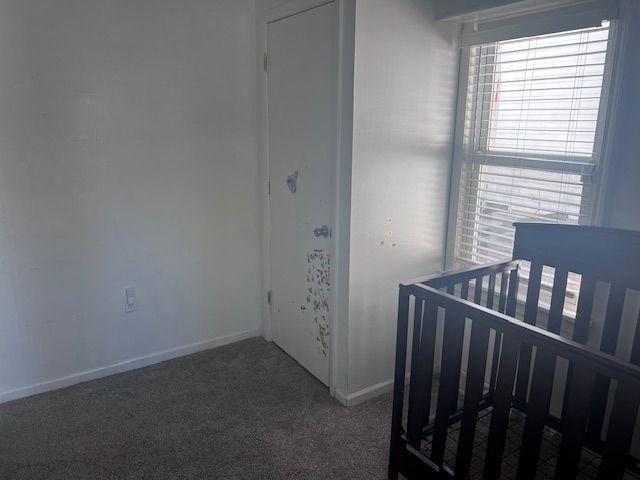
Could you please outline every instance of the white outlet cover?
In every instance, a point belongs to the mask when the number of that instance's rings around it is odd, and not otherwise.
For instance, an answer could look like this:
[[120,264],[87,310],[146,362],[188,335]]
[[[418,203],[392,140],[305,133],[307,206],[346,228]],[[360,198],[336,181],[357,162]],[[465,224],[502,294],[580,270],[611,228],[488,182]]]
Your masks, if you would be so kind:
[[137,300],[135,288],[136,287],[130,286],[125,288],[125,313],[129,313],[133,312],[137,310]]

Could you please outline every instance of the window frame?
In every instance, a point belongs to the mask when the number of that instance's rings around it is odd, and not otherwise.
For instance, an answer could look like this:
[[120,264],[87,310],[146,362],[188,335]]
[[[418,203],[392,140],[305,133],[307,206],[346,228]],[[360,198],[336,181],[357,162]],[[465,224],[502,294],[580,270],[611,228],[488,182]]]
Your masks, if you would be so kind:
[[[590,189],[588,197],[593,198],[593,203],[585,217],[589,218],[588,225],[601,225],[606,193],[605,191],[607,167],[610,162],[608,156],[612,133],[611,125],[615,117],[612,98],[616,97],[619,89],[618,60],[620,53],[620,38],[621,34],[620,21],[616,18],[610,18],[609,34],[595,138],[593,160],[595,164],[591,175],[583,175],[585,190]],[[471,53],[474,45],[465,45],[460,47],[458,87],[450,187],[444,269],[449,270],[456,267],[455,257],[460,209],[463,169],[468,157],[467,148],[464,143],[466,106]],[[489,164],[508,166],[538,165],[547,157],[553,164],[553,156],[536,155],[535,160],[528,160],[526,155],[521,156],[494,154],[482,154],[474,153],[475,158],[483,158]],[[586,24],[581,27],[570,23],[563,28],[560,24],[552,32],[546,31],[540,34],[561,32],[590,27],[595,25]],[[585,157],[574,157],[566,160],[575,161],[576,165],[585,164]],[[558,171],[566,171],[566,164],[558,168]],[[509,35],[505,40],[515,38]],[[580,224],[588,223],[581,219]],[[492,41],[501,41],[500,37]],[[587,197],[583,192],[582,199]],[[521,38],[535,35],[525,35]]]

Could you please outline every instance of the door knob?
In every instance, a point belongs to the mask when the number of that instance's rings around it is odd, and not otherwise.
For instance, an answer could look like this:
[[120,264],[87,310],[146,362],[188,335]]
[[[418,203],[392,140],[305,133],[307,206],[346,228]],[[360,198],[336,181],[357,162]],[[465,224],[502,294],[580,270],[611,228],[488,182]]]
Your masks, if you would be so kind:
[[330,235],[330,230],[328,226],[324,225],[322,227],[316,228],[312,231],[316,237],[323,237],[328,238]]

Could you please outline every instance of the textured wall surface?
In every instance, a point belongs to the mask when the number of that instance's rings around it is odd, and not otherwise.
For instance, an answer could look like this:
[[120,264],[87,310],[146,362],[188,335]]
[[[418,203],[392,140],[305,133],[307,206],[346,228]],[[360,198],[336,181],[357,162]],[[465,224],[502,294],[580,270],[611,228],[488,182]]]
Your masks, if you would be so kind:
[[[260,326],[260,268],[258,172],[256,151],[255,38],[253,0],[135,0],[8,0],[0,3],[0,400],[17,396],[16,389],[182,346],[245,332],[256,333]],[[124,315],[124,287],[132,283],[138,289],[138,312]]]
[[621,9],[624,25],[622,43],[624,49],[621,56],[619,103],[615,107],[613,143],[611,151],[605,209],[603,221],[606,226],[610,226],[640,230],[640,107],[640,56],[637,51],[640,44],[640,2],[636,0],[623,0]]
[[356,21],[351,243],[348,370],[349,394],[391,380],[393,373],[398,282],[438,271],[443,268],[456,93],[457,89],[458,53],[454,39],[455,25],[435,23],[427,1],[420,0],[366,0],[356,4]]

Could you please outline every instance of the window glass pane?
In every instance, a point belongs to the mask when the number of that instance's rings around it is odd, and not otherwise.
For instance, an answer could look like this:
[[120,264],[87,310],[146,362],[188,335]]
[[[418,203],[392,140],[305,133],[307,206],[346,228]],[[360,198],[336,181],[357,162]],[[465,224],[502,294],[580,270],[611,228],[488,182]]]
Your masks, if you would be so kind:
[[478,64],[479,86],[483,94],[478,100],[481,120],[478,149],[485,152],[540,156],[553,155],[568,157],[591,157],[593,153],[606,56],[609,29],[607,24],[602,27],[494,43],[480,46]]
[[502,260],[511,257],[514,231],[512,223],[524,221],[578,224],[587,205],[583,196],[584,186],[583,175],[534,169],[516,168],[491,165],[480,165],[469,169],[467,174],[466,193],[462,199],[459,212],[460,224],[458,233],[459,247],[458,254],[473,263],[483,263]]
[[468,264],[480,264],[511,258],[514,233],[513,222],[528,221],[554,223],[589,224],[593,213],[597,139],[600,126],[598,121],[608,48],[609,24],[604,21],[603,26],[479,45],[471,48],[463,136],[464,153],[456,238],[456,259]]

